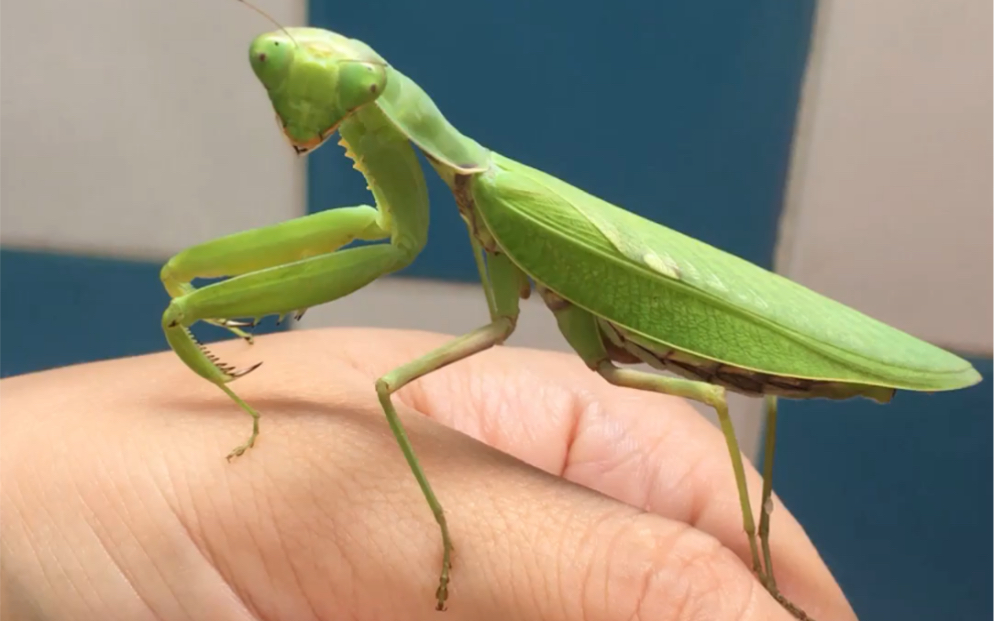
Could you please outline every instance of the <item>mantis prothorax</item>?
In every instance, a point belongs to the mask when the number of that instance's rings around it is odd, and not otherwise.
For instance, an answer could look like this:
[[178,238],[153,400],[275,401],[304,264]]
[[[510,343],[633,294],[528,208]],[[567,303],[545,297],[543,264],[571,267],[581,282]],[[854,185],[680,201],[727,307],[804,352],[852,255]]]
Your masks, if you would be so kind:
[[[401,387],[445,366],[504,342],[515,329],[521,300],[534,288],[554,315],[564,338],[592,371],[614,385],[684,397],[714,407],[728,445],[754,571],[767,590],[800,619],[807,616],[776,589],[769,549],[769,511],[777,397],[843,399],[860,396],[887,403],[897,389],[932,392],[966,388],[982,378],[967,361],[750,263],[601,200],[564,181],[492,151],[456,131],[422,89],[361,41],[316,28],[288,28],[259,36],[251,43],[248,60],[269,96],[285,136],[299,155],[311,152],[338,132],[346,152],[366,179],[377,204],[338,208],[193,246],[169,259],[160,276],[172,299],[161,320],[169,345],[193,371],[220,387],[253,418],[252,434],[228,456],[242,455],[257,439],[259,414],[227,385],[244,373],[222,364],[194,339],[188,327],[198,321],[214,322],[244,337],[235,318],[287,315],[340,298],[410,264],[427,242],[429,206],[425,180],[414,150],[420,150],[451,190],[468,230],[490,316],[483,326],[382,376],[373,387],[391,428],[441,530],[442,559],[436,606],[444,610],[449,588],[452,542],[442,509],[406,435],[390,396]],[[748,497],[743,462],[728,411],[726,391],[765,397],[768,420],[763,496],[758,532]],[[671,377],[617,366],[641,362],[681,377]],[[192,287],[193,278],[230,276],[200,289]],[[343,249],[354,240],[385,242]]]

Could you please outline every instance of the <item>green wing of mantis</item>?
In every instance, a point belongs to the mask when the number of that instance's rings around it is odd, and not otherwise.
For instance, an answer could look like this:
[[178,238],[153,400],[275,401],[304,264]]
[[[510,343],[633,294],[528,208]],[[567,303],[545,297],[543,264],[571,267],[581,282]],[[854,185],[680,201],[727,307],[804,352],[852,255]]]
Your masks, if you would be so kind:
[[498,170],[478,188],[480,210],[501,247],[533,278],[549,287],[569,301],[638,334],[694,354],[755,371],[813,379],[841,381],[929,391],[960,388],[977,382],[980,376],[967,361],[737,257],[624,210],[545,173],[493,153]]

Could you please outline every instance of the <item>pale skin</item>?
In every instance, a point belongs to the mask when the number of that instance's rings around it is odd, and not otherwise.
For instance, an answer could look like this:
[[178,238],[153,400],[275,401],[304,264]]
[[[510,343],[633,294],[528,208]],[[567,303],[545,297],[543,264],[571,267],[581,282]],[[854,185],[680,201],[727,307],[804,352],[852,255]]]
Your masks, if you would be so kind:
[[[259,338],[252,347],[233,341],[216,348],[234,363],[264,354],[266,371],[241,380],[240,393],[268,410],[267,433],[234,466],[224,460],[225,448],[242,435],[244,421],[221,392],[193,376],[167,353],[73,367],[2,380],[2,598],[5,619],[440,619],[424,599],[432,590],[440,551],[431,531],[432,520],[384,421],[370,383],[389,370],[444,343],[448,337],[408,332],[350,329],[297,332]],[[454,564],[460,572],[445,619],[654,619],[774,620],[791,618],[752,574],[735,487],[728,484],[728,459],[722,433],[679,398],[589,381],[589,370],[577,357],[501,346],[445,368],[394,394],[399,415],[446,508],[457,543]],[[781,591],[814,616],[841,621],[856,618],[839,588],[789,510],[777,503],[773,545]],[[760,499],[761,478],[746,461],[746,476],[753,501]]]

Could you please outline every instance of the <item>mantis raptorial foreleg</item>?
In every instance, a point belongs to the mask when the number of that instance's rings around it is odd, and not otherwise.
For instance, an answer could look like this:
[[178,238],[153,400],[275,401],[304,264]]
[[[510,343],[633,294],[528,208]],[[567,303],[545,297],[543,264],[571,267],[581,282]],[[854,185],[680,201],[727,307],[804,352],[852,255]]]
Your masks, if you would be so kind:
[[[334,251],[355,239],[374,240],[389,236],[377,224],[379,213],[371,206],[362,205],[331,210],[310,215],[274,225],[236,233],[189,248],[172,257],[162,269],[160,278],[171,297],[178,298],[197,291],[191,282],[195,278],[208,278],[224,276],[235,276],[293,262],[297,260]],[[210,317],[203,321],[223,327],[251,342],[251,336],[238,328],[243,325],[226,317]]]
[[[618,386],[656,392],[698,401],[715,408],[731,459],[743,516],[743,528],[748,537],[753,571],[774,597],[800,619],[807,619],[806,614],[780,594],[773,579],[768,539],[772,489],[771,484],[773,449],[775,435],[776,413],[776,397],[768,397],[766,402],[768,418],[761,515],[759,533],[761,544],[757,543],[757,530],[748,494],[743,461],[728,409],[724,387],[698,381],[668,377],[636,370],[618,368],[610,359],[595,317],[587,311],[575,306],[546,290],[542,290],[543,297],[555,316],[561,332],[572,347],[588,365],[610,383]],[[760,545],[765,563],[760,560]]]
[[[221,363],[196,342],[188,327],[199,320],[227,320],[234,317],[256,318],[272,314],[284,315],[345,296],[409,261],[410,250],[397,246],[384,244],[335,251],[354,239],[381,239],[389,234],[378,225],[378,211],[372,207],[361,206],[331,210],[268,227],[248,231],[194,247],[173,257],[162,270],[162,279],[166,288],[174,297],[163,316],[162,325],[168,340],[181,359],[198,374],[216,384],[253,418],[253,430],[248,440],[234,449],[227,457],[236,457],[252,446],[257,438],[259,414],[224,384],[256,368],[239,371]],[[235,274],[235,277],[197,289],[188,282],[196,277],[206,277]]]
[[372,206],[363,205],[352,207],[344,207],[321,212],[268,226],[236,233],[188,248],[172,257],[161,270],[160,278],[171,297],[176,298],[189,294],[196,290],[191,283],[192,279],[240,275],[290,263],[303,259],[335,251],[355,239],[374,240],[387,238],[390,234],[378,225],[379,212]]
[[376,391],[392,431],[425,497],[440,528],[443,545],[443,564],[436,593],[438,610],[443,610],[447,596],[453,546],[442,507],[436,497],[416,456],[392,402],[391,395],[409,383],[439,369],[504,342],[514,331],[519,311],[519,296],[526,281],[523,274],[505,257],[488,254],[487,270],[481,274],[488,301],[493,300],[491,323],[453,340],[421,357],[386,374],[376,382]]

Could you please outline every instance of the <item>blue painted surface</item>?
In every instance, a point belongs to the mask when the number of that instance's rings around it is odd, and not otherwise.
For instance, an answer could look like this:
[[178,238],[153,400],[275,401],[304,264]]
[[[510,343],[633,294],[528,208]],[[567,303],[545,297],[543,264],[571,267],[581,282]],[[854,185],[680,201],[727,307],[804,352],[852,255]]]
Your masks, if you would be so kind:
[[[532,2],[527,0],[481,3],[440,0],[427,9],[423,3],[380,0],[352,3],[312,0],[309,22],[364,41],[424,88],[456,127],[494,150],[558,176],[598,196],[764,266],[770,267],[814,6],[811,0],[784,3],[773,0],[701,2]],[[427,169],[433,212],[428,249],[402,274],[471,281],[478,280],[465,229],[446,187]],[[309,156],[309,210],[314,211],[372,201],[339,146],[329,145]]]
[[[153,263],[2,249],[0,253],[0,316],[3,320],[0,338],[0,378],[76,363],[147,353],[169,349],[159,323],[169,300],[159,280],[160,263]],[[226,331],[199,323],[194,329],[204,343],[232,336]],[[257,334],[273,331],[272,321],[259,326]]]
[[993,574],[990,554],[992,547],[992,436],[994,432],[991,359],[971,360],[984,377],[982,384],[961,391],[933,394],[899,393],[890,404],[882,405],[863,400],[842,402],[781,400],[773,487],[807,531],[844,590],[861,621],[992,619]]

